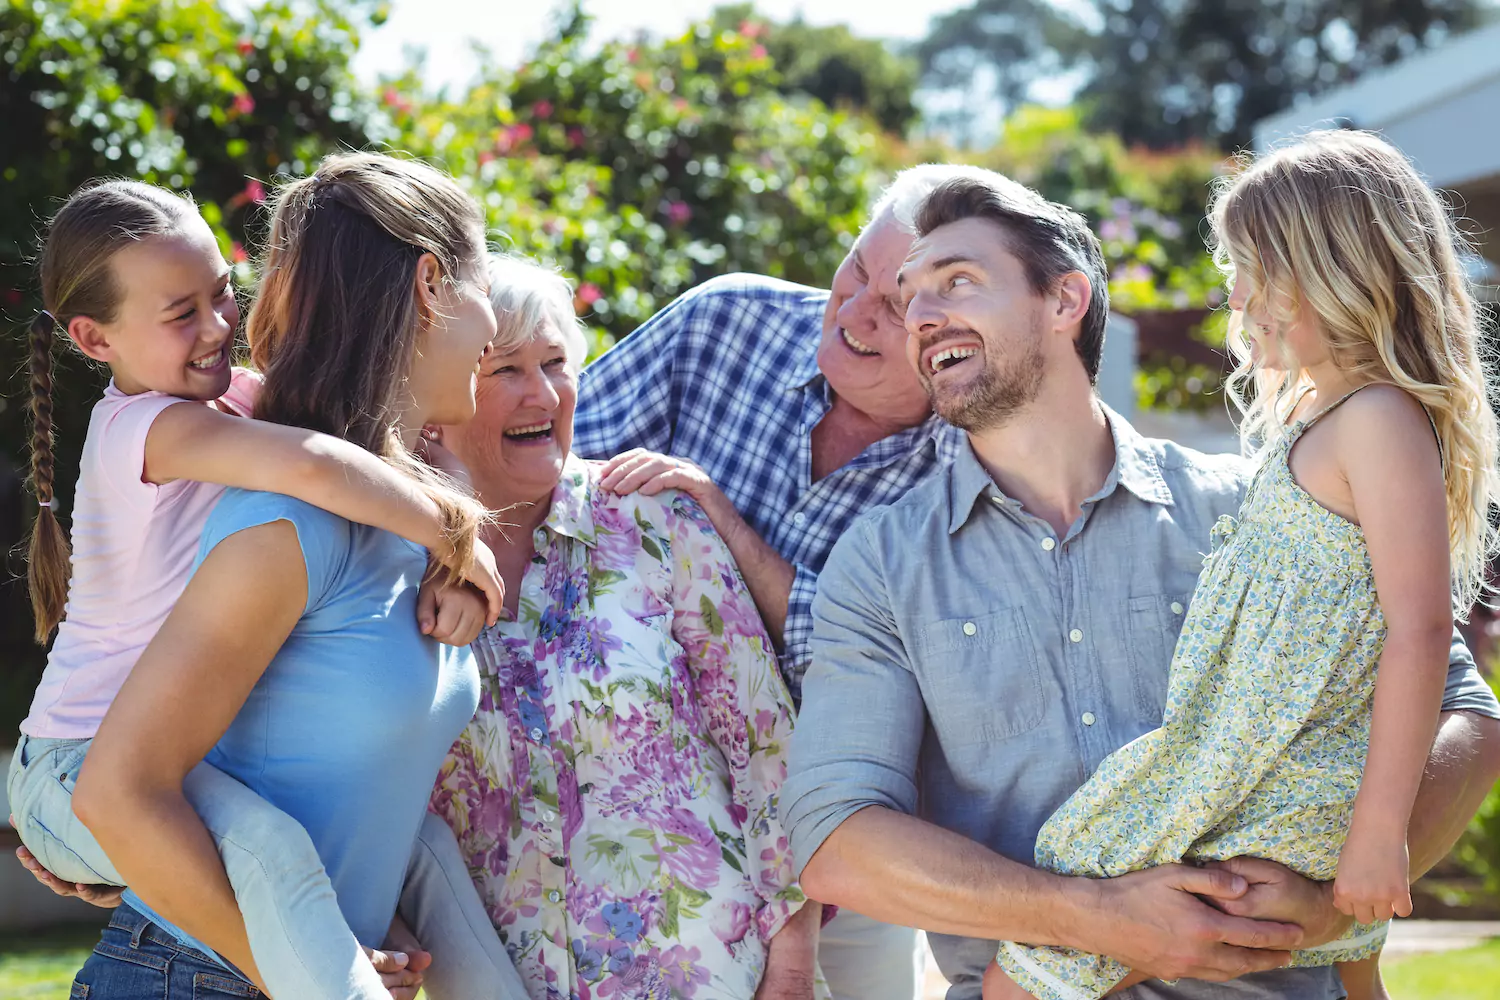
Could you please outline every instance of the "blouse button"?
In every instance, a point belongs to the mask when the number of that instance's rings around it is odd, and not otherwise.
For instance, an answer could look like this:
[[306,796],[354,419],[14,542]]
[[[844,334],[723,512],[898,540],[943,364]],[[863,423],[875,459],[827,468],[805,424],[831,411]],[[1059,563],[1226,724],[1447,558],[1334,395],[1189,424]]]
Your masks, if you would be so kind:
[[543,736],[543,732],[538,728],[534,728],[529,732],[530,738],[534,741],[540,741]]
[[1055,548],[1056,542],[1051,536],[1043,539],[1040,544],[1042,549],[1045,551],[1051,551]]
[[1094,713],[1090,712],[1084,712],[1081,717],[1081,720],[1085,726],[1092,726],[1096,723],[1097,719]]
[[1079,629],[1075,628],[1070,631],[1068,635],[1071,642],[1078,643],[1082,641],[1083,637],[1083,632]]
[[972,622],[965,622],[962,627],[963,633],[967,636],[974,636],[977,632],[977,626]]
[[1170,611],[1175,615],[1181,615],[1184,611],[1184,606],[1179,602],[1174,601],[1170,605]]
[[555,890],[548,892],[547,896],[548,900],[554,904],[560,902],[561,897],[559,892]]
[[555,812],[548,810],[543,813],[543,817],[546,822],[553,822],[556,820],[557,816]]

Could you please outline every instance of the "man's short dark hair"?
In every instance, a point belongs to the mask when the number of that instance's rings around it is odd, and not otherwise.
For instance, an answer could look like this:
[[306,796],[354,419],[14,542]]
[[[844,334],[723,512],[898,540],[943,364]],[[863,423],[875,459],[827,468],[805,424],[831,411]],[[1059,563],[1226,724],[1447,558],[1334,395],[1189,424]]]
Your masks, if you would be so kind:
[[1040,295],[1051,291],[1060,277],[1074,270],[1085,274],[1091,286],[1091,300],[1075,344],[1091,382],[1097,381],[1109,308],[1108,278],[1099,240],[1080,214],[1061,204],[1048,201],[1037,192],[997,173],[986,172],[986,176],[960,176],[944,182],[930,192],[915,211],[914,228],[920,238],[942,226],[972,218],[986,219],[1000,226],[1009,236],[1009,248],[1021,262],[1030,286]]

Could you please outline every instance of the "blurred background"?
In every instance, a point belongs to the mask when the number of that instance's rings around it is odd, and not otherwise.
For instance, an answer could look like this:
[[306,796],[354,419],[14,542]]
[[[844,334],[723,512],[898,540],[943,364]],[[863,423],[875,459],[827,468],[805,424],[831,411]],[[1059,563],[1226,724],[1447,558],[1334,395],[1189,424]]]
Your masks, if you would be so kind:
[[[1146,430],[1209,449],[1235,447],[1222,393],[1223,286],[1204,249],[1204,207],[1214,179],[1234,170],[1233,156],[1316,124],[1380,129],[1410,155],[1462,215],[1476,252],[1467,262],[1494,319],[1500,220],[1500,9],[1496,0],[780,0],[723,6],[708,0],[608,0],[550,5],[544,0],[229,0],[0,0],[0,545],[18,545],[35,509],[25,487],[27,424],[24,328],[39,306],[32,262],[41,225],[75,186],[96,174],[124,175],[192,191],[249,288],[267,193],[282,179],[308,173],[324,153],[347,147],[404,150],[444,165],[481,200],[500,244],[557,263],[577,282],[577,304],[598,354],[693,284],[725,271],[756,271],[826,288],[875,194],[897,169],[925,161],[965,161],[1000,170],[1085,213],[1105,243],[1115,310],[1134,320],[1134,342],[1115,364],[1116,398]],[[1500,802],[1494,796],[1453,859],[1422,885],[1422,916],[1500,918]],[[13,555],[0,586],[0,748],[11,742],[43,662]],[[88,412],[106,377],[73,353],[61,364],[57,402],[60,508],[66,514]],[[1493,659],[1489,614],[1479,609],[1469,633],[1477,655]],[[1500,983],[1500,949],[1490,948],[1486,976]],[[27,919],[7,915],[0,886],[0,928]],[[0,962],[0,995],[15,993]]]

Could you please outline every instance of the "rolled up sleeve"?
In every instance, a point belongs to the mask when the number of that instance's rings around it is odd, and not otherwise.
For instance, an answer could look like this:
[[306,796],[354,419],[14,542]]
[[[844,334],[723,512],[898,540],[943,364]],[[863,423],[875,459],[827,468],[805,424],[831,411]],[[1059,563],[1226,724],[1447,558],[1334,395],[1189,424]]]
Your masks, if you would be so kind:
[[782,791],[783,810],[798,874],[835,829],[853,814],[872,805],[914,814],[917,804],[916,767],[926,720],[925,705],[904,644],[896,630],[888,592],[869,520],[857,524],[836,545],[822,573],[812,605],[811,662],[803,683],[803,703],[792,739],[788,779]]
[[1465,711],[1500,720],[1500,703],[1490,686],[1479,672],[1473,658],[1460,632],[1455,628],[1450,651],[1450,661],[1442,708],[1446,712]]

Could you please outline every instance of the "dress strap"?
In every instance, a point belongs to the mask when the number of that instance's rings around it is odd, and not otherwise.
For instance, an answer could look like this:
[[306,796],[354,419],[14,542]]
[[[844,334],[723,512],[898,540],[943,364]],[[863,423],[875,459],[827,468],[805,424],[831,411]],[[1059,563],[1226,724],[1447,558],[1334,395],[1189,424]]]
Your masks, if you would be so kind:
[[[1345,402],[1358,392],[1370,385],[1379,384],[1374,382],[1359,386],[1342,396],[1326,407],[1316,412],[1308,419],[1304,421],[1298,434],[1304,433],[1315,423],[1325,415]],[[1443,447],[1443,443],[1431,411],[1423,404],[1423,412],[1427,417],[1439,449],[1440,464],[1442,468],[1446,469],[1446,455]]]
[[1311,417],[1301,421],[1302,427],[1300,432],[1304,433],[1309,429],[1320,419],[1328,413],[1340,406],[1361,390],[1376,383],[1367,383],[1355,388],[1337,399],[1332,403],[1314,413]]

